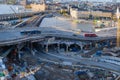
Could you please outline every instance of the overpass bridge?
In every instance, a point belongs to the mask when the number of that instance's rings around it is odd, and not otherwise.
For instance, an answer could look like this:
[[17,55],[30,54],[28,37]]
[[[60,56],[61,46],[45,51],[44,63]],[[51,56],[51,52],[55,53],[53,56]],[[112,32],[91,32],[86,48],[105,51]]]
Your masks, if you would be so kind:
[[11,27],[12,28],[16,28],[29,27],[34,27],[32,26],[37,27],[39,26],[39,25],[42,21],[46,15],[44,14],[45,15],[40,14],[35,16],[34,16],[31,18],[16,25]]
[[65,39],[75,40],[82,41],[92,41],[97,42],[105,40],[112,40],[117,38],[115,36],[107,37],[90,37],[78,36],[80,35],[77,36],[71,35],[57,34],[46,34],[46,37],[53,37]]
[[[45,33],[47,34],[42,33],[42,32],[41,28],[37,27],[36,28],[34,27],[31,28],[17,28],[13,30],[14,29],[8,30],[6,30],[0,31],[0,46],[8,45],[12,45],[23,42],[32,41],[34,42],[35,40],[37,41],[38,39],[38,42],[40,38],[40,40],[43,39],[41,40],[45,39],[43,40],[48,39],[54,37],[56,39],[72,40],[82,41],[85,42],[85,41],[90,42],[97,42],[95,43],[99,42],[104,41],[109,41],[107,40],[112,41],[116,39],[116,38],[115,36],[111,37],[88,37],[78,36],[80,35],[76,36],[70,34],[70,35],[61,34],[63,33],[58,34],[54,33],[56,34],[52,33],[51,34],[49,33]],[[31,35],[33,34],[29,35],[22,35],[21,32],[24,31],[36,31],[34,30],[41,31],[41,34],[37,34]]]

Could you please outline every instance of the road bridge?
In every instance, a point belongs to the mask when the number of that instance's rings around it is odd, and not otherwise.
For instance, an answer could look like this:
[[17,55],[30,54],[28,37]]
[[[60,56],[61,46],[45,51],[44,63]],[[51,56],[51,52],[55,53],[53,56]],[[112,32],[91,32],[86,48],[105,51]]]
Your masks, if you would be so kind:
[[90,37],[78,36],[80,35],[76,36],[72,35],[58,34],[46,34],[47,37],[53,37],[65,39],[68,39],[82,41],[92,41],[97,42],[105,40],[111,40],[116,39],[116,36],[106,37]]
[[40,33],[42,34],[28,35],[21,35],[21,31],[32,31],[37,30],[41,31],[41,29],[39,28],[35,28],[27,29],[29,28],[24,29],[26,28],[18,29],[19,28],[12,30],[0,31],[0,46],[9,45],[16,44],[16,43],[29,41],[41,39],[48,39],[54,37],[57,39],[73,40],[81,41],[85,42],[86,41],[90,42],[88,41],[96,42],[100,42],[104,40],[105,41],[109,41],[107,40],[112,41],[113,41],[117,38],[115,36],[113,37],[91,37],[93,38],[88,37],[76,36],[71,35],[57,34],[52,34],[54,33],[50,34],[44,34]]
[[45,39],[43,36],[34,36],[36,37],[32,36],[25,36],[27,37],[16,38],[18,39],[13,39],[2,41],[0,41],[0,46],[4,46],[13,45],[25,42],[30,41],[30,42],[41,41]]
[[26,27],[39,27],[40,24],[44,18],[45,17],[50,14],[43,14],[45,15],[40,14],[38,15],[34,18],[33,17],[31,21],[31,18],[29,22],[28,20],[26,23],[27,24]]
[[30,18],[29,19],[22,22],[16,25],[11,27],[12,28],[21,28],[24,27],[22,28],[29,27],[39,27],[40,24],[44,18],[45,17],[49,14],[43,14],[45,15],[41,14],[40,14],[35,16],[34,16]]

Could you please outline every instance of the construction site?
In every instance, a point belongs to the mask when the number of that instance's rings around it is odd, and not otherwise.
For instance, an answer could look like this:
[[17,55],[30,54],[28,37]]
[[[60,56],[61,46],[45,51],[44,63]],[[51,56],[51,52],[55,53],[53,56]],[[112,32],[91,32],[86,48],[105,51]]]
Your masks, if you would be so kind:
[[[101,22],[99,26],[97,25],[101,30],[96,32],[95,29],[97,28],[93,24],[95,19],[93,18],[95,16],[92,11],[93,16],[88,15],[91,18],[86,18],[85,12],[87,7],[89,14],[90,6],[95,12],[99,7],[99,12],[103,6],[109,4],[104,4],[98,3],[101,7],[96,6],[91,7],[92,3],[84,2],[80,2],[82,6],[78,5],[79,9],[85,9],[82,14],[81,11],[78,10],[80,13],[76,13],[79,18],[78,14],[79,15],[83,15],[78,19],[73,18],[71,14],[66,10],[66,6],[72,8],[76,8],[76,6],[71,3],[64,3],[47,4],[47,7],[45,0],[43,0],[42,4],[31,4],[31,8],[34,8],[33,12],[17,13],[13,7],[9,7],[13,14],[1,14],[0,17],[0,73],[0,80],[120,80],[120,14],[120,10],[119,6],[115,6],[116,12],[114,15],[115,19],[113,19],[113,16],[107,17],[97,15]],[[108,10],[108,14],[111,14],[109,9],[114,9],[115,3],[113,3],[112,8],[105,7],[103,10],[103,13],[106,14],[104,9]],[[53,5],[56,6],[54,11],[46,10],[46,9]],[[26,0],[20,2],[27,7]],[[111,25],[113,21],[114,25]],[[89,7],[85,6],[89,5]],[[73,11],[77,9],[73,9]],[[66,14],[70,16],[66,16]],[[102,27],[100,26],[102,23]]]

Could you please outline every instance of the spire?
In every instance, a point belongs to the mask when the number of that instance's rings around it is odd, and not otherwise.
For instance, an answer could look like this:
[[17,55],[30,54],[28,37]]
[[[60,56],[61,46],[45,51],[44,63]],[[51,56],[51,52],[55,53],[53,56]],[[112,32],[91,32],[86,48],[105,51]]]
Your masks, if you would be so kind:
[[119,7],[117,7],[117,9],[116,13],[117,19],[119,19],[119,15],[120,11],[119,12]]
[[42,2],[41,0],[42,4],[46,4],[46,0],[42,0]]

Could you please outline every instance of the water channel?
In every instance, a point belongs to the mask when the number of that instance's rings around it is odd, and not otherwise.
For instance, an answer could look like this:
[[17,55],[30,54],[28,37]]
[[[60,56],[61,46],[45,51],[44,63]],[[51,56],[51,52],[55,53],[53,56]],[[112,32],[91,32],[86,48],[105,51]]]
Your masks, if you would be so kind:
[[72,30],[76,31],[81,30],[82,31],[93,32],[94,31],[93,26],[92,24],[81,23],[77,23],[70,20],[58,17],[53,17],[49,18],[44,18],[40,26],[41,27],[50,27],[48,28],[52,27],[50,28],[56,28],[60,30]]

